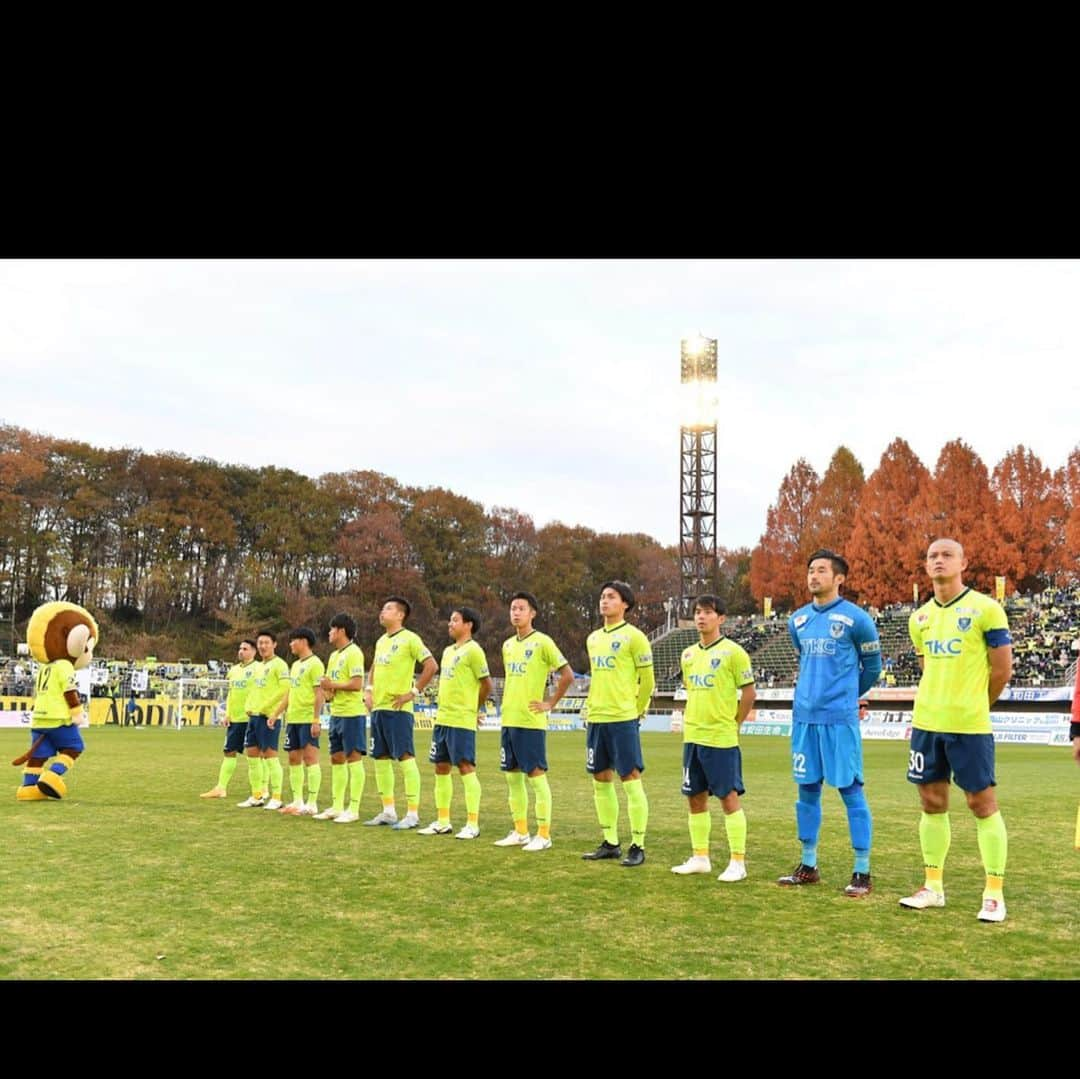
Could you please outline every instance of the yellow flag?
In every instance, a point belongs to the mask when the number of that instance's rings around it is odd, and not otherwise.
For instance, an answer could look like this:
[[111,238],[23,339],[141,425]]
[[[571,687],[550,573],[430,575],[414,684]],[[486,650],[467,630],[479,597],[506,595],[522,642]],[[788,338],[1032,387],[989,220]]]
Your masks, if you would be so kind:
[[764,597],[763,602],[763,610],[764,618],[767,619],[770,617],[772,608],[772,602],[771,597]]
[[1000,602],[1004,600],[1005,596],[1006,576],[995,576],[995,591],[996,599]]
[[913,599],[916,606],[918,606],[919,602],[919,587],[917,582],[913,582]]

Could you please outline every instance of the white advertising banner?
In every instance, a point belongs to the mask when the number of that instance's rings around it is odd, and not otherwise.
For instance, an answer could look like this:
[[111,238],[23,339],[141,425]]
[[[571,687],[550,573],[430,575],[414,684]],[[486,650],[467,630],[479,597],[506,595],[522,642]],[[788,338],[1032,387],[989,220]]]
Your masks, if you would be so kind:
[[[9,710],[0,712],[0,728],[22,728],[28,731],[32,725],[32,712],[28,710]],[[84,718],[78,725],[82,727],[90,726],[84,710]]]

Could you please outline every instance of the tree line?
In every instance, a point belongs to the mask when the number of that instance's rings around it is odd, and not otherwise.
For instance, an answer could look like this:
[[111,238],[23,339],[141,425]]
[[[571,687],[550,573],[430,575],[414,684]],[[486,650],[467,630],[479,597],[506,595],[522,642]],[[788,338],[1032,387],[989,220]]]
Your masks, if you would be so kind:
[[932,473],[902,438],[896,438],[885,450],[875,471],[866,479],[862,466],[848,448],[839,446],[822,477],[801,457],[782,480],[776,501],[768,508],[765,531],[751,555],[750,590],[757,601],[768,595],[779,610],[805,603],[805,564],[810,553],[824,546],[844,553],[851,567],[844,594],[868,605],[912,601],[915,583],[924,601],[931,587],[923,569],[925,550],[935,537],[950,536],[963,543],[969,563],[965,582],[992,595],[995,575],[1007,577],[1007,593],[1037,591],[1051,584],[1068,585],[1080,582],[1080,446],[1073,450],[1064,466],[1052,472],[1033,451],[1021,444],[1009,451],[991,472],[971,447],[958,438],[943,446]]
[[[639,598],[634,620],[647,631],[666,622],[665,600],[679,593],[678,551],[644,534],[613,534],[557,522],[538,528],[526,511],[482,504],[441,487],[415,488],[372,470],[329,472],[315,479],[286,468],[246,466],[175,454],[103,448],[0,424],[0,607],[24,621],[40,602],[61,598],[82,604],[103,617],[103,653],[120,656],[119,640],[171,660],[177,647],[195,661],[231,652],[237,637],[262,627],[281,629],[307,623],[320,630],[339,608],[352,612],[360,624],[360,643],[370,648],[381,631],[375,618],[383,597],[394,592],[408,596],[414,610],[409,623],[438,654],[446,640],[445,619],[455,604],[477,607],[486,626],[481,638],[492,659],[508,632],[508,597],[525,587],[542,601],[537,625],[554,636],[577,671],[588,669],[583,642],[596,623],[599,583],[614,577],[630,581]],[[721,552],[719,572],[734,608],[751,611],[749,549]]]

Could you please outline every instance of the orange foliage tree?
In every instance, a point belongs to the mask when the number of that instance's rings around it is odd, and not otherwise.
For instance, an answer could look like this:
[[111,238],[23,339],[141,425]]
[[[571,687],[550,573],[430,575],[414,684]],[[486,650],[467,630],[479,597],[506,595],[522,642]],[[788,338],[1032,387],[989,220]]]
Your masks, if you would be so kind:
[[863,467],[851,451],[841,445],[834,454],[809,509],[801,560],[805,561],[814,550],[824,548],[844,553],[854,525],[854,509],[858,505],[865,482]]
[[999,501],[996,522],[1003,542],[1015,553],[1008,575],[1018,591],[1025,592],[1042,589],[1060,562],[1061,548],[1065,541],[1063,533],[1064,503],[1050,471],[1031,450],[1020,444],[1006,454],[994,469],[991,479],[991,489]]
[[805,591],[805,566],[800,564],[805,544],[810,508],[821,484],[817,473],[804,458],[799,458],[781,483],[776,503],[768,509],[766,529],[751,557],[750,584],[754,598],[759,601],[766,596],[772,597],[774,609],[792,609],[802,603]]
[[921,596],[926,596],[928,584],[922,567],[932,528],[928,501],[931,478],[928,470],[904,439],[896,438],[884,451],[877,469],[871,474],[863,488],[845,553],[851,569],[844,592],[864,604],[881,605],[912,600],[912,584],[918,582]]
[[931,526],[935,537],[949,537],[962,544],[968,564],[964,577],[964,583],[992,596],[995,575],[1011,576],[1017,561],[1016,549],[1004,537],[998,526],[998,507],[990,488],[988,470],[978,454],[959,438],[947,443],[940,452],[930,489]]

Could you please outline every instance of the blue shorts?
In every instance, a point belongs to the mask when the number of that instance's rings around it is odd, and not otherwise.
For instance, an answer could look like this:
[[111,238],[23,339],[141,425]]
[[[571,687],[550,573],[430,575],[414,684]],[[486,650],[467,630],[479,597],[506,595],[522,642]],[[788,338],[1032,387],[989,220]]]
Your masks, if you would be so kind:
[[251,715],[247,724],[248,730],[245,740],[245,747],[255,746],[262,751],[278,749],[282,724],[278,721],[272,729],[267,727],[267,717],[263,715]]
[[319,736],[315,736],[311,732],[312,723],[289,723],[287,726],[284,750],[288,752],[298,751],[309,746],[319,747]]
[[792,757],[793,779],[799,785],[810,785],[823,781],[838,789],[844,789],[854,784],[863,782],[863,759],[861,735],[858,726],[850,724],[812,724],[795,721],[792,728]]
[[641,749],[639,720],[632,720],[597,723],[588,723],[586,769],[590,774],[605,771],[613,768],[620,777],[628,775],[636,768],[641,773],[645,768]]
[[344,754],[349,755],[353,753],[366,754],[366,715],[343,717],[332,716],[329,725],[329,744],[331,754]]
[[41,744],[34,750],[33,757],[48,759],[66,750],[84,751],[85,746],[78,727],[72,724],[53,728],[46,728],[30,729],[31,746],[38,737],[43,736]]
[[226,729],[223,753],[237,753],[242,751],[247,743],[247,730],[249,723],[232,721]]
[[691,796],[705,792],[719,798],[724,798],[733,790],[739,795],[744,794],[741,769],[741,750],[738,746],[725,748],[704,746],[693,743],[685,743],[683,749],[683,770],[682,795]]
[[406,756],[415,756],[415,750],[413,730],[414,720],[412,712],[377,709],[371,713],[371,754],[375,759],[388,757],[399,760]]
[[500,756],[500,769],[504,771],[521,770],[527,774],[537,769],[548,771],[548,764],[546,758],[546,730],[541,729],[504,726],[501,731]]
[[468,729],[434,724],[428,761],[433,764],[448,763],[455,765],[466,763],[476,766],[476,731]]
[[907,779],[914,783],[949,782],[952,775],[958,787],[969,793],[976,793],[996,784],[994,771],[995,763],[995,748],[992,734],[970,734],[944,733],[912,728]]

